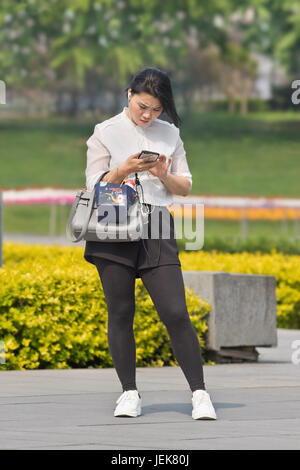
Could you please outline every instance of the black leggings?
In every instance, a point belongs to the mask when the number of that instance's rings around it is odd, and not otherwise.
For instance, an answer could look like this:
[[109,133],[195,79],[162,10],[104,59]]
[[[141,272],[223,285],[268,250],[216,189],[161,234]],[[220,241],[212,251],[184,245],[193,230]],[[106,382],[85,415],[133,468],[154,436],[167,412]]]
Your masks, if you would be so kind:
[[[196,332],[192,324],[187,310],[183,277],[180,265],[163,265],[157,267],[140,270],[141,279],[149,294],[161,320],[166,327],[170,338],[173,352],[189,384],[191,391],[198,389],[205,389],[202,361],[200,346]],[[100,277],[108,309],[108,343],[114,366],[124,391],[136,389],[136,349],[133,328],[133,324],[135,309],[135,268],[103,258],[93,258]]]

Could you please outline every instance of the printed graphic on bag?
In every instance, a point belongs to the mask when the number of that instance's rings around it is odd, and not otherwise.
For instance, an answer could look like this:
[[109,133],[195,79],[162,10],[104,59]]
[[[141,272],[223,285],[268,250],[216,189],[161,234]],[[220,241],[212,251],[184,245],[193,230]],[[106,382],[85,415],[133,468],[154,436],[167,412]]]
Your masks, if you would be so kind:
[[105,218],[107,223],[125,224],[127,223],[128,209],[133,203],[136,196],[135,191],[127,185],[121,186],[117,184],[99,181],[101,182],[95,183],[95,198],[98,211],[98,222],[101,222]]
[[[123,189],[123,188],[118,185],[114,185],[111,183],[109,183],[109,186],[100,182],[100,184],[98,187],[98,205],[103,204],[117,205],[124,206],[126,205],[126,195]],[[97,193],[97,184],[96,186],[96,195]]]

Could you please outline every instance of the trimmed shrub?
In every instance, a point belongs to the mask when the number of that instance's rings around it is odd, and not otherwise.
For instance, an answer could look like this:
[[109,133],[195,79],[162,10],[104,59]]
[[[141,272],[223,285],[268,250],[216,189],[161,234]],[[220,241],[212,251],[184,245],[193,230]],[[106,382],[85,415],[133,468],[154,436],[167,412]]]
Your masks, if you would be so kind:
[[[5,364],[0,365],[0,369],[41,369],[56,368],[113,367],[107,340],[107,309],[101,282],[96,268],[83,259],[83,248],[69,247],[28,245],[4,243],[4,264],[0,271],[0,339],[5,345]],[[136,308],[134,324],[137,366],[153,366],[178,365],[174,357],[166,328],[159,318],[152,301],[141,280],[136,279]],[[204,355],[204,341],[203,336],[207,328],[205,319],[211,307],[186,287],[186,297],[189,314],[198,336],[203,355]]]

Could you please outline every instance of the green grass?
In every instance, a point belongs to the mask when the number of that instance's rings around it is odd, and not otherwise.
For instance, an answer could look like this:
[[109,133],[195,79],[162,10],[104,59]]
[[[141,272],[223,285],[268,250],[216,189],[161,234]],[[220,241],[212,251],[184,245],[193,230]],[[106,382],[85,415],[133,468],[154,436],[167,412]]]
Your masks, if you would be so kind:
[[[207,250],[216,249],[233,252],[246,250],[267,252],[276,247],[279,250],[289,253],[300,254],[300,221],[288,220],[278,221],[250,220],[245,224],[240,221],[206,219],[204,222],[204,237],[202,249]],[[185,244],[199,240],[200,235],[196,236],[196,226],[194,222],[190,233],[189,226],[182,225],[182,229],[179,230],[181,219],[175,219],[175,228],[177,235],[183,233],[182,238],[177,237],[179,249],[184,249]]]
[[[242,227],[241,222],[236,221],[216,220],[206,219],[204,223],[204,244],[202,249],[207,250],[217,249],[224,252],[257,251],[268,252],[275,247],[279,251],[292,254],[300,254],[300,221],[248,221],[246,229]],[[47,205],[21,206],[18,205],[14,206],[4,206],[3,221],[6,233],[17,233],[47,235],[65,235],[66,226],[70,210],[70,206],[64,205],[57,205],[55,217],[56,222],[54,230],[50,228],[51,206]],[[183,229],[183,239],[177,238],[178,245],[180,251],[186,249],[186,243],[194,242],[196,236],[188,239],[185,237],[186,233]],[[175,217],[175,228],[178,223]],[[195,225],[191,229],[195,231]]]
[[[250,237],[266,235],[276,237],[284,236],[291,237],[300,237],[300,221],[289,220],[285,221],[275,221],[253,220],[247,222],[245,234]],[[205,233],[207,237],[212,237],[217,233],[220,235],[226,235],[242,237],[243,235],[243,229],[240,221],[215,220],[207,219],[204,226]]]
[[254,115],[250,114],[246,117],[234,116],[219,113],[189,116],[182,134],[188,158],[190,169],[193,175],[193,194],[222,195],[300,197],[300,192],[299,184],[300,174],[300,115],[296,113],[263,113]]
[[[45,235],[49,235],[51,232],[51,212],[53,209],[49,204],[38,204],[36,205],[14,205],[4,206],[3,213],[3,225],[6,233],[19,233]],[[53,235],[61,235],[65,234],[66,226],[71,206],[67,205],[55,205],[55,226]]]
[[0,156],[1,164],[0,187],[13,188],[31,186],[58,186],[70,188],[81,187],[85,185],[84,173],[86,164],[85,143],[89,135],[93,130],[93,126],[76,122],[61,120],[56,121],[48,120],[32,120],[11,122],[5,124],[0,122],[0,133],[1,145]]
[[[226,113],[225,112],[198,114],[193,113],[185,117],[180,132],[186,150],[189,166],[193,176],[192,194],[280,197],[300,197],[300,112],[251,113],[246,116],[235,115],[231,116]],[[75,189],[85,187],[86,141],[93,132],[96,121],[84,118],[75,120],[54,117],[43,119],[31,119],[25,118],[4,120],[0,110],[0,159],[1,163],[0,188],[10,188],[43,186],[62,187]],[[5,206],[3,216],[5,233],[15,232],[49,234],[50,206],[39,205],[37,206]],[[298,237],[299,227],[293,222],[257,222],[251,221],[248,225],[248,237],[255,237],[265,235],[271,238],[282,236],[288,238]],[[205,220],[205,235],[210,241],[215,235],[234,238],[241,235],[241,226],[239,222]],[[64,234],[70,206],[57,206],[56,215],[56,234]]]
[[[185,119],[181,129],[181,135],[184,142],[190,169],[193,175],[193,183],[192,194],[200,194],[299,197],[300,163],[300,116],[298,112],[278,113],[253,113],[243,117],[239,115],[232,116],[220,113],[191,114]],[[0,136],[1,142],[0,157],[1,163],[0,186],[8,188],[30,186],[61,186],[69,188],[83,187],[85,183],[86,149],[86,141],[93,132],[96,122],[84,120],[67,120],[63,118],[31,119],[10,120],[4,123],[0,113]]]
[[[288,220],[278,221],[250,220],[247,223],[245,229],[240,221],[206,219],[204,222],[204,229],[205,237],[209,238],[213,237],[217,234],[221,237],[241,237],[246,236],[250,237],[266,235],[270,237],[283,237],[296,238],[300,237],[300,221]],[[50,234],[51,205],[38,205],[20,205],[4,206],[3,213],[3,222],[6,232],[10,233],[14,232],[33,233],[45,235]],[[56,205],[55,223],[55,235],[64,235],[70,209],[70,205]],[[196,227],[194,222],[192,229],[194,232]],[[175,217],[175,228],[178,223]],[[182,233],[185,230],[183,225]]]

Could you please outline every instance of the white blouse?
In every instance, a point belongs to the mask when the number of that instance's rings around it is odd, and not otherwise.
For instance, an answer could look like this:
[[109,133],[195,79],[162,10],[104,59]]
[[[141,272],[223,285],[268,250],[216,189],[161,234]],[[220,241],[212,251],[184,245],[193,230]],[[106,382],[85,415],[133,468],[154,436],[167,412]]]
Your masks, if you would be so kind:
[[[156,119],[142,127],[134,124],[124,111],[128,108],[124,107],[122,112],[100,123],[95,126],[93,135],[87,141],[87,165],[85,173],[86,177],[86,187],[87,191],[92,191],[97,180],[105,171],[113,169],[124,162],[129,156],[137,153],[143,150],[147,150],[163,154],[167,157],[171,157],[172,161],[167,170],[174,175],[185,176],[190,182],[192,187],[192,176],[189,170],[184,146],[179,134],[179,129],[172,123],[158,119]],[[147,171],[137,172],[144,192],[144,202],[152,205],[167,206],[171,205],[173,201],[173,194],[169,191],[161,180]],[[129,173],[128,179],[135,179],[135,173]]]

